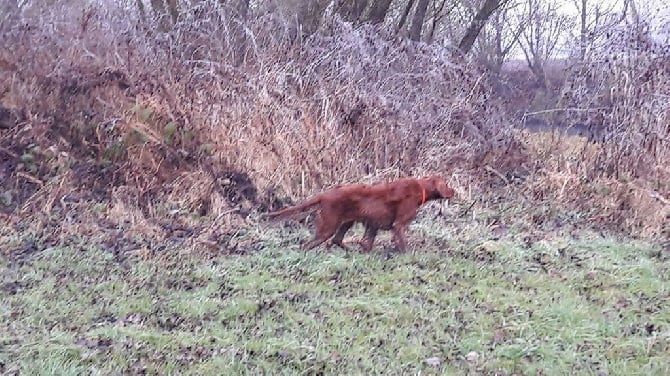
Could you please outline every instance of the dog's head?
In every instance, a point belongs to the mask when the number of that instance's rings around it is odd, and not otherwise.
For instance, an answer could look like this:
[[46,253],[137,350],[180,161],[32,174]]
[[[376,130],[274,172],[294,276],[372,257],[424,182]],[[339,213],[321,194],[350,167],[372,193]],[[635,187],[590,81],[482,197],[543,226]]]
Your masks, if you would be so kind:
[[427,191],[429,191],[440,198],[447,199],[452,199],[455,195],[455,190],[449,187],[444,179],[440,177],[434,176],[432,177],[425,178],[425,187]]

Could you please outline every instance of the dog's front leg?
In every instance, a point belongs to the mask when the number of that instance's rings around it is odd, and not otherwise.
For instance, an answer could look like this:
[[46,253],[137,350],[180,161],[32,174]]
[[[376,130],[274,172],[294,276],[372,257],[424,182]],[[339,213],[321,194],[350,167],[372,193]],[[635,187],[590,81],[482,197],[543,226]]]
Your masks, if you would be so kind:
[[359,243],[361,246],[363,251],[367,253],[371,251],[378,231],[377,227],[370,224],[366,224],[366,229],[363,237]]
[[406,240],[404,234],[404,228],[405,226],[399,224],[395,224],[397,225],[394,225],[392,230],[393,234],[393,240],[399,252],[405,252],[406,248]]

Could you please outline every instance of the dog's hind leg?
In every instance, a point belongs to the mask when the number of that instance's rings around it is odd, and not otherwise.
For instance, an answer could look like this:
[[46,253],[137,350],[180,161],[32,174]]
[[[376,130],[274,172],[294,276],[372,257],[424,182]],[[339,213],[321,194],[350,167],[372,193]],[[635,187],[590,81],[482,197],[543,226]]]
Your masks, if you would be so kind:
[[338,220],[332,216],[324,215],[321,212],[317,219],[317,224],[314,239],[304,244],[303,248],[306,250],[310,250],[323,243],[332,237],[336,232],[340,226],[340,224]]
[[346,222],[339,226],[339,227],[333,238],[331,240],[328,245],[329,248],[336,245],[347,251],[350,249],[342,243],[346,232],[353,226],[354,222],[350,221],[351,222]]
[[363,238],[359,243],[365,253],[369,252],[372,250],[376,235],[378,231],[377,227],[374,226],[368,223],[365,227],[366,229]]

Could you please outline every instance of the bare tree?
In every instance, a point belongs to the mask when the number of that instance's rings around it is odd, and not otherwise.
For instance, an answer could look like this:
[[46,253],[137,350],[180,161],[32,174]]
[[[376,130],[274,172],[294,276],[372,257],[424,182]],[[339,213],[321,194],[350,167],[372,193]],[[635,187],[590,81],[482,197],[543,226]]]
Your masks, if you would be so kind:
[[303,35],[309,35],[315,32],[320,25],[325,10],[329,4],[331,0],[314,0],[306,2],[298,1],[295,2],[294,7],[297,11],[297,22],[301,29]]
[[524,6],[526,5],[525,0],[520,0],[516,1],[509,1],[496,12],[491,17],[485,28],[482,29],[480,36],[476,45],[480,60],[493,72],[498,73],[512,50],[517,45],[522,32],[527,23],[522,21],[524,19],[514,16],[520,14],[525,14]]
[[421,33],[429,1],[430,0],[419,0],[417,5],[409,32],[409,39],[415,41],[420,41]]
[[451,3],[451,6],[447,9],[445,9],[445,5],[447,4],[447,0],[434,0],[433,3],[432,18],[431,16],[430,28],[427,35],[426,40],[428,43],[432,43],[436,31],[438,27],[438,23],[443,19],[449,15],[453,9],[457,6],[456,2]]
[[627,14],[628,9],[630,9],[631,19],[632,23],[634,24],[638,24],[639,22],[639,14],[637,10],[637,8],[634,1],[632,0],[624,0],[624,8],[622,14],[622,19],[625,19]]
[[614,10],[618,2],[607,2],[588,0],[573,0],[573,3],[579,14],[579,53],[579,60],[584,60],[587,50],[600,38],[608,31],[623,21],[630,3],[631,14],[635,15],[635,4],[630,0],[623,0],[623,10],[621,17],[617,17]]
[[359,23],[362,19],[362,16],[369,3],[369,0],[339,0],[336,4],[337,12],[346,20],[355,24]]
[[477,37],[489,18],[498,8],[510,0],[485,0],[483,4],[471,22],[459,44],[459,49],[464,53],[468,53],[471,49]]
[[587,28],[587,0],[573,0],[579,9],[579,2],[581,2],[580,17],[580,60],[584,59],[586,52],[587,41],[588,37],[587,38],[588,33]]
[[377,24],[383,22],[386,16],[391,4],[392,0],[375,0],[372,5],[370,12],[368,16],[367,21],[373,24]]
[[402,13],[401,14],[395,33],[397,35],[400,33],[404,26],[411,10],[414,4],[414,0],[408,0],[406,5]]
[[570,29],[572,20],[568,16],[557,13],[557,5],[555,1],[532,0],[527,0],[527,15],[520,15],[521,21],[527,20],[527,27],[524,28],[519,39],[519,45],[523,53],[529,68],[536,78],[541,86],[546,86],[546,79],[545,72],[546,62],[555,56],[557,47],[563,33]]
[[[178,0],[151,0],[151,6],[154,12],[160,16],[169,15],[172,23],[176,22],[179,15],[179,8]],[[161,26],[165,28],[169,27],[169,22],[166,19]]]
[[280,13],[287,28],[289,39],[292,40],[313,34],[321,25],[325,11],[331,3],[331,0],[314,0],[310,1],[296,0],[266,0],[257,2],[250,2],[250,6],[262,6],[269,13]]

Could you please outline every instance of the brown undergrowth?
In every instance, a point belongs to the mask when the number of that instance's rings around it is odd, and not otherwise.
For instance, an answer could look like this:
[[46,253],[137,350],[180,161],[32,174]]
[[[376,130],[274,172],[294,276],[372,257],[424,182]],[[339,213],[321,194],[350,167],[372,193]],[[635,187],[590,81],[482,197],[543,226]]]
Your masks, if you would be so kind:
[[[167,241],[214,251],[247,251],[254,247],[230,241],[258,223],[258,215],[337,183],[382,181],[400,176],[443,173],[461,195],[464,216],[476,212],[489,214],[491,224],[522,221],[530,227],[552,229],[565,223],[573,227],[594,227],[643,236],[667,235],[669,188],[668,145],[660,128],[669,113],[667,103],[655,117],[615,113],[643,123],[629,132],[631,141],[654,125],[654,154],[638,157],[614,138],[598,142],[520,134],[511,129],[516,120],[506,115],[505,100],[492,95],[489,74],[440,47],[384,40],[368,25],[356,29],[334,18],[308,39],[295,38],[262,16],[247,21],[244,59],[233,58],[235,49],[228,29],[210,21],[228,16],[225,6],[187,14],[168,32],[110,6],[55,14],[3,24],[0,54],[0,188],[3,249],[20,249],[30,242],[53,244],[93,242],[118,250],[157,249]],[[616,173],[606,169],[614,152],[618,159]],[[644,87],[645,93],[654,96],[662,86]],[[667,75],[658,84],[668,86]],[[621,95],[640,95],[632,90]]]

